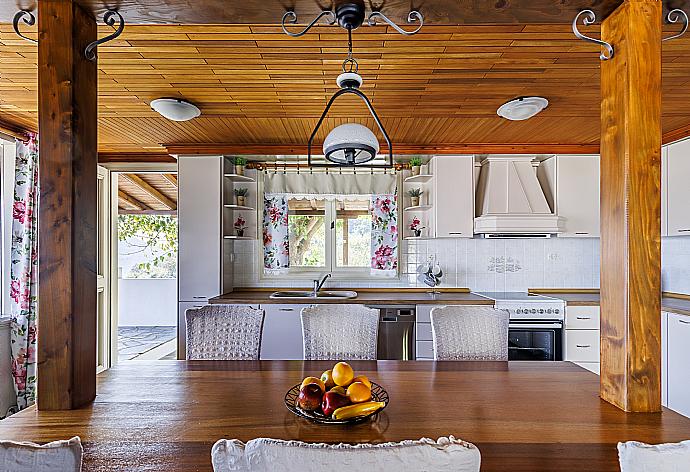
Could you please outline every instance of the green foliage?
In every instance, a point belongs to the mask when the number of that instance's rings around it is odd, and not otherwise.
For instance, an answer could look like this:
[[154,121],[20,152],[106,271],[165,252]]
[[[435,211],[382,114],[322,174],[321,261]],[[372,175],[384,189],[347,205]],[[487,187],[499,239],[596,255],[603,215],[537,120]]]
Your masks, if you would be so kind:
[[245,166],[247,163],[247,159],[237,156],[239,157],[234,157],[233,160],[234,165],[239,166]]
[[[143,252],[148,250],[154,255],[152,259],[137,266],[140,271],[150,272],[155,268],[175,260],[177,254],[178,226],[177,217],[158,215],[118,215],[118,240],[127,241],[129,245],[137,248],[132,254]],[[134,242],[139,239],[141,243]]]
[[407,192],[410,197],[420,197],[423,193],[424,192],[420,189],[422,188],[415,188],[408,190],[408,192]]
[[422,164],[422,159],[418,157],[412,157],[409,161],[409,165],[412,166],[421,166]]
[[234,194],[237,196],[242,196],[246,197],[248,194],[249,190],[250,189],[242,187],[244,188],[235,188],[234,190]]
[[323,266],[325,263],[325,237],[324,216],[289,215],[290,255],[290,264],[295,267],[312,266]]

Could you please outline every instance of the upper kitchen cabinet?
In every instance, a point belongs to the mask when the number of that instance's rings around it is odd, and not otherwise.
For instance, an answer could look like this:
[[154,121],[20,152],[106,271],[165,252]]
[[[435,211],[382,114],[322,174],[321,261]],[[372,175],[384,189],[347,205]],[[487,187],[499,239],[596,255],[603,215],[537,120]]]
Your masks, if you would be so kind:
[[179,156],[178,161],[178,193],[179,249],[178,270],[179,300],[192,302],[197,301],[204,302],[208,299],[222,293],[221,280],[221,234],[222,236],[220,207],[222,186],[222,156]]
[[436,238],[459,237],[472,238],[474,233],[474,155],[457,155],[447,156],[434,156],[430,162],[430,168],[433,175],[431,193],[433,234]]
[[557,214],[564,219],[564,231],[560,233],[558,237],[600,237],[600,168],[598,155],[559,155],[547,159],[542,166],[544,173],[539,176],[542,183],[549,182],[544,186],[550,188],[549,200]]
[[665,222],[668,236],[675,236],[690,235],[690,211],[687,206],[690,201],[690,187],[688,183],[690,176],[690,139],[670,144],[667,148],[665,176],[666,188],[665,192],[667,217]]

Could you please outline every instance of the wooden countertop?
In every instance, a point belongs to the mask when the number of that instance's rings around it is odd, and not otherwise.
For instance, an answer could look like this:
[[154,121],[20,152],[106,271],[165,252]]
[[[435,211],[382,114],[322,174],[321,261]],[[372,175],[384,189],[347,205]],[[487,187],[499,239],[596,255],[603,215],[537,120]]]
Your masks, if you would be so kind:
[[[596,306],[600,304],[600,293],[561,292],[551,291],[531,290],[532,293],[538,293],[560,299],[566,301],[567,305],[574,306]],[[662,310],[665,311],[690,316],[690,299],[684,298],[680,298],[665,294],[662,298]]]
[[[461,305],[494,305],[493,300],[465,291],[449,291],[434,295],[424,291],[400,289],[368,291],[364,289],[329,289],[333,290],[354,290],[358,292],[358,298],[345,300],[339,299],[271,299],[270,295],[275,291],[284,289],[267,290],[240,290],[232,292],[210,299],[208,303],[217,304],[306,304],[317,303],[322,304],[345,303],[391,305],[437,304],[442,305],[454,304]],[[299,289],[286,289],[290,290],[301,290]]]
[[352,361],[354,369],[386,387],[392,401],[376,421],[348,427],[315,425],[290,413],[283,404],[284,392],[307,375],[320,374],[334,363],[323,361],[139,361],[122,363],[98,376],[98,396],[93,404],[75,411],[36,411],[33,407],[0,422],[0,438],[11,440],[45,442],[79,435],[84,443],[84,471],[211,472],[210,448],[220,438],[237,438],[244,441],[259,437],[334,443],[384,442],[452,435],[476,444],[481,452],[482,472],[513,470],[536,472],[552,472],[556,470],[619,471],[616,447],[617,441],[636,440],[651,443],[675,442],[688,439],[690,420],[669,410],[654,414],[628,414],[599,399],[599,377],[571,363],[527,362],[456,362]]

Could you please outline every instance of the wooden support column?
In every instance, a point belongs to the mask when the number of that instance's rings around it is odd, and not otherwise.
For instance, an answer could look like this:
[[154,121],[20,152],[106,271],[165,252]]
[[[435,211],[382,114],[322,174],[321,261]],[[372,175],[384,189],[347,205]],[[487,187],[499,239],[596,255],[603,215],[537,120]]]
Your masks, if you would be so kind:
[[72,0],[40,0],[38,16],[39,41],[38,52],[38,85],[40,155],[39,270],[38,361],[38,408],[42,410],[76,409],[94,400],[96,392],[96,305],[97,182],[97,64],[84,59],[84,48],[97,37],[96,21]]
[[662,3],[655,0],[627,0],[602,23],[602,38],[615,47],[615,57],[601,64],[601,372],[600,394],[603,399],[626,411],[643,412],[660,412],[661,330],[660,326],[661,284],[660,224],[661,204],[660,190],[661,106],[661,43]]

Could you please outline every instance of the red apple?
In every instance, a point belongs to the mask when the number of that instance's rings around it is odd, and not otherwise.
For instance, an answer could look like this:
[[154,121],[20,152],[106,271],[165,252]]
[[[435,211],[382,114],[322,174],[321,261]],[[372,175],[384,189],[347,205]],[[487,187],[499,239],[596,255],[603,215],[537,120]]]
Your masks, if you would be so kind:
[[322,391],[320,385],[313,382],[302,387],[297,400],[299,407],[307,411],[314,411],[320,407],[322,398]]
[[349,398],[345,395],[343,395],[336,391],[328,391],[323,397],[321,406],[323,413],[327,416],[329,416],[337,409],[344,406],[347,406],[350,402]]

